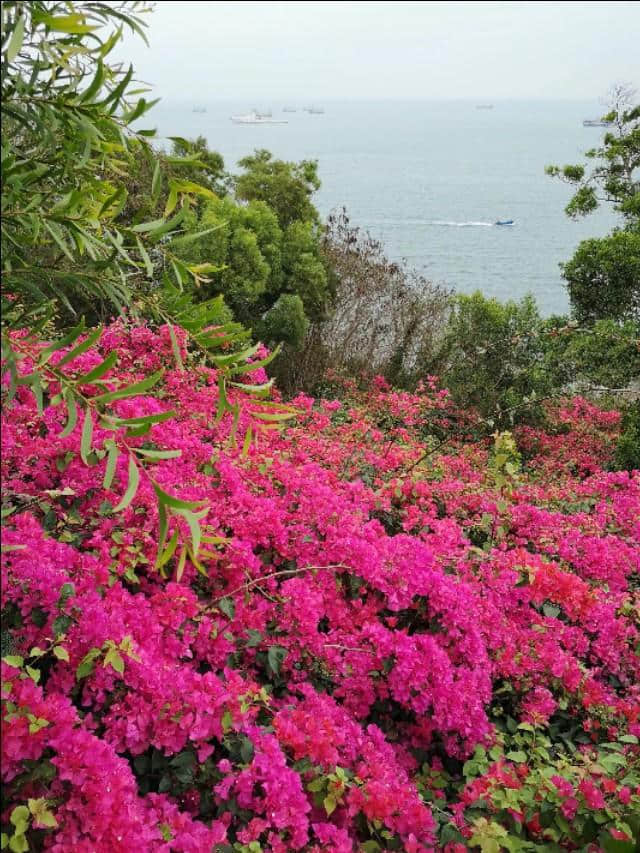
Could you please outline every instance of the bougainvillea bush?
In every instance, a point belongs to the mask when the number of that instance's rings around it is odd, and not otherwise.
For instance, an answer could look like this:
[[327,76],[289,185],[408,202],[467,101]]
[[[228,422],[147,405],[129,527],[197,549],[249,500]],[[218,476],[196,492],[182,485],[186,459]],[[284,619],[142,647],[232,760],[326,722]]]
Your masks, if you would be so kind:
[[[2,580],[3,849],[88,852],[365,851],[635,850],[640,836],[640,629],[638,624],[640,552],[640,472],[610,471],[620,417],[579,398],[549,405],[545,429],[522,428],[485,439],[473,413],[457,411],[433,377],[413,393],[395,392],[382,379],[365,388],[333,379],[335,399],[295,398],[296,418],[283,427],[277,417],[250,432],[251,398],[243,406],[235,435],[231,417],[219,419],[217,374],[183,349],[178,364],[168,331],[117,322],[65,367],[80,376],[117,351],[117,381],[136,382],[153,371],[165,371],[152,392],[116,401],[113,409],[124,420],[174,410],[127,445],[148,452],[136,495],[123,511],[115,511],[128,484],[127,455],[121,453],[109,489],[103,487],[107,458],[82,446],[82,424],[69,431],[58,406],[47,405],[58,389],[50,383],[40,416],[31,388],[21,384],[3,414],[4,545]],[[154,487],[203,507],[199,548],[158,554],[158,505]],[[169,544],[184,519],[177,513],[170,517]],[[245,376],[246,383],[265,381],[262,367]],[[181,452],[162,459],[162,447]]]

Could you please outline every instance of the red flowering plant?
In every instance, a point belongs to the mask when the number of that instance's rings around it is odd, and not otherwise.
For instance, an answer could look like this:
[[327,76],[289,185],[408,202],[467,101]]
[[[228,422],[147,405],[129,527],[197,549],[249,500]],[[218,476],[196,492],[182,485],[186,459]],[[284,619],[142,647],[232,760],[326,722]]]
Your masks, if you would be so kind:
[[[135,391],[111,402],[114,430],[95,422],[89,451],[82,417],[69,427],[53,374],[42,402],[19,380],[3,415],[4,548],[2,574],[3,642],[3,843],[13,850],[314,851],[481,849],[626,849],[637,841],[638,675],[638,602],[640,475],[606,471],[617,429],[616,419],[593,411],[587,428],[571,403],[559,415],[590,452],[591,471],[566,466],[565,446],[541,430],[525,440],[549,443],[543,460],[527,454],[517,433],[478,441],[472,413],[459,413],[433,379],[414,394],[344,384],[336,401],[297,396],[295,421],[255,417],[280,411],[276,391],[266,409],[249,390],[267,381],[259,363],[243,375],[245,388],[219,383],[224,364],[208,366],[179,338],[180,364],[169,332],[121,321],[105,328],[100,339],[62,365],[75,379],[118,352],[117,386],[105,369],[103,391],[133,386]],[[199,542],[185,513],[166,512],[164,544],[158,491],[198,507]],[[28,374],[39,346],[25,341],[19,368]],[[124,507],[133,454],[141,473]],[[153,388],[135,388],[142,375],[162,371]],[[77,342],[52,352],[53,366],[70,356]],[[127,452],[100,454],[105,437]],[[145,431],[131,435],[131,421],[147,418]]]

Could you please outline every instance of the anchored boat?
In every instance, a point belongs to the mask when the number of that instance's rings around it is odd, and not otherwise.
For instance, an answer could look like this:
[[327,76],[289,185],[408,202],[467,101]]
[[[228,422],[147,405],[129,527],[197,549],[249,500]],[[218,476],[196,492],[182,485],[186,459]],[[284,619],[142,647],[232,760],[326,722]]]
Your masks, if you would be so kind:
[[258,124],[262,125],[267,124],[271,125],[276,124],[287,124],[288,120],[278,119],[274,119],[263,114],[257,113],[255,110],[250,113],[245,115],[237,115],[229,117],[231,121],[238,124]]

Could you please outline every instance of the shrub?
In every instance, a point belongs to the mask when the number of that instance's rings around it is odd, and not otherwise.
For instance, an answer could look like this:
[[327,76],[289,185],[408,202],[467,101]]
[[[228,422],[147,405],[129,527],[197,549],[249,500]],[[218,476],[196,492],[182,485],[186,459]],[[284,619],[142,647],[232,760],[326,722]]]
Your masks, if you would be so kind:
[[614,458],[614,466],[616,470],[640,470],[640,400],[638,400],[628,408],[621,421],[621,431]]
[[402,385],[415,386],[431,359],[437,342],[441,336],[449,308],[449,292],[435,285],[403,265],[388,260],[380,243],[351,225],[344,209],[328,217],[323,247],[324,260],[329,276],[328,286],[331,296],[326,305],[325,314],[312,322],[302,351],[293,363],[276,365],[279,381],[285,389],[303,388],[312,389],[322,382],[328,368],[349,376],[362,373],[370,377],[378,373]]
[[562,265],[562,273],[567,282],[567,287],[575,316],[580,323],[593,323],[596,319],[609,318],[617,320],[631,319],[640,322],[640,231],[618,231],[605,238],[587,240],[580,243],[573,257]]
[[527,296],[518,303],[510,301],[503,303],[477,292],[472,295],[460,295],[456,297],[445,335],[433,371],[438,373],[458,404],[464,408],[471,406],[496,426],[509,425],[520,419],[539,416],[541,412],[539,402],[554,389],[553,380],[543,363],[544,346],[541,334],[541,319],[533,297]]
[[284,342],[294,349],[298,349],[301,345],[308,330],[309,322],[305,314],[302,300],[298,294],[282,294],[275,303],[264,315],[260,329],[260,335],[266,342],[273,343]]

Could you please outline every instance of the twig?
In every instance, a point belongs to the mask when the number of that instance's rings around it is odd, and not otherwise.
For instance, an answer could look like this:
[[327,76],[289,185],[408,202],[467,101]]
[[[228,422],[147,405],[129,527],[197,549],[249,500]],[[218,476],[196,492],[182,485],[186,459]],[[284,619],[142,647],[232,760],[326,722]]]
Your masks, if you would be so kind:
[[343,569],[349,571],[350,567],[340,564],[334,564],[326,566],[307,566],[294,569],[288,569],[280,570],[244,583],[233,590],[222,595],[212,601],[210,607],[217,605],[220,601],[233,596],[242,591],[248,591],[252,588],[261,584],[267,580],[285,575],[297,575],[309,571],[324,569]]

